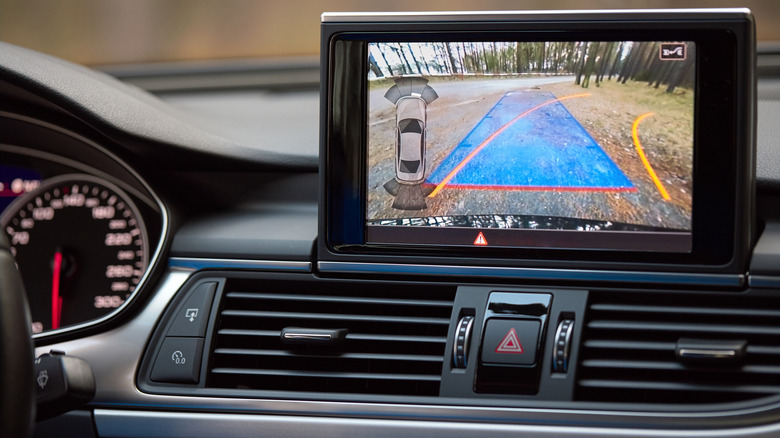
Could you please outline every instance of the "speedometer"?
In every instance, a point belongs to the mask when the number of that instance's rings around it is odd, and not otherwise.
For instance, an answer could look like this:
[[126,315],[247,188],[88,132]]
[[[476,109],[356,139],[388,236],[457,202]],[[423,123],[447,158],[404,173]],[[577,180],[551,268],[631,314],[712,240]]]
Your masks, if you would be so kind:
[[43,181],[40,187],[16,200],[4,212],[0,222],[10,241],[27,293],[33,319],[33,333],[40,333],[100,318],[120,307],[134,292],[147,268],[149,243],[141,215],[130,197],[117,186],[105,180],[87,174],[75,174],[56,177]]

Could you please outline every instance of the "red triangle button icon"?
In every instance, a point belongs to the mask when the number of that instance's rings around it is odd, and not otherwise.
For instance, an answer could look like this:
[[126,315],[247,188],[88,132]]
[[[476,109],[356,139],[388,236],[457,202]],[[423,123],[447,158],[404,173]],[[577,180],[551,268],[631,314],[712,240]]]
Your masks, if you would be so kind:
[[479,232],[479,233],[473,244],[476,245],[482,246],[486,246],[489,244],[488,243],[485,237],[482,232]]
[[523,353],[523,349],[518,339],[517,333],[514,328],[511,328],[509,332],[508,332],[495,350],[496,353],[511,353],[516,354]]

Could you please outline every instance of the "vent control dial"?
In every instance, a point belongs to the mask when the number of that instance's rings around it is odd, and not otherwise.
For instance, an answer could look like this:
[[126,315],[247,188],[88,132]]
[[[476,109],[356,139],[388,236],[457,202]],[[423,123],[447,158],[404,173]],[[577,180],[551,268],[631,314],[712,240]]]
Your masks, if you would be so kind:
[[453,345],[453,364],[454,368],[466,368],[469,354],[469,347],[471,340],[473,325],[475,317],[471,315],[466,315],[460,319],[456,328],[455,339]]
[[571,348],[571,341],[574,324],[574,320],[570,319],[564,319],[560,321],[556,331],[554,342],[552,367],[554,372],[562,373],[566,373],[568,369],[569,355]]

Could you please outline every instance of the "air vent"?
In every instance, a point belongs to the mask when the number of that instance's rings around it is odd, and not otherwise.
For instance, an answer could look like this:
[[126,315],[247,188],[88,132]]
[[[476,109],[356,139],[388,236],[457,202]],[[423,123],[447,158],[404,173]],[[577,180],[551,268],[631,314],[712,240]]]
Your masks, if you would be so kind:
[[[222,301],[206,387],[222,388],[339,393],[438,396],[446,339],[454,298],[454,289],[403,284],[307,281],[228,280]],[[314,345],[282,342],[280,335],[283,329],[292,327],[299,332],[309,329],[346,333],[344,341]]]
[[[746,400],[780,393],[780,301],[776,299],[752,297],[743,295],[697,295],[592,293],[580,357],[576,398],[584,401],[660,403],[713,403]],[[706,357],[690,360],[680,356],[680,352],[701,351],[680,345],[705,345]],[[717,345],[742,345],[742,350],[736,355],[719,355]]]

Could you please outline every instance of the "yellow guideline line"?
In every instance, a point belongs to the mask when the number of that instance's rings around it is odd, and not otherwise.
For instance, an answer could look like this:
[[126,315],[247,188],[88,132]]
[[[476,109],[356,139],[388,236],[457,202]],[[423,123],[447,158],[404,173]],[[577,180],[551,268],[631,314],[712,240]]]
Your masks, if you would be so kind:
[[632,137],[638,153],[641,160],[661,195],[667,201],[671,199],[668,193],[652,167],[643,151],[638,135],[638,126],[642,120],[655,114],[652,111],[641,115],[633,122],[632,129]]
[[492,134],[485,140],[473,151],[469,154],[443,179],[429,195],[428,197],[431,198],[435,197],[457,174],[462,168],[493,140],[511,125],[532,112],[547,105],[569,99],[574,98],[590,96],[592,93],[582,93],[554,99],[540,104],[522,113],[504,125]]

